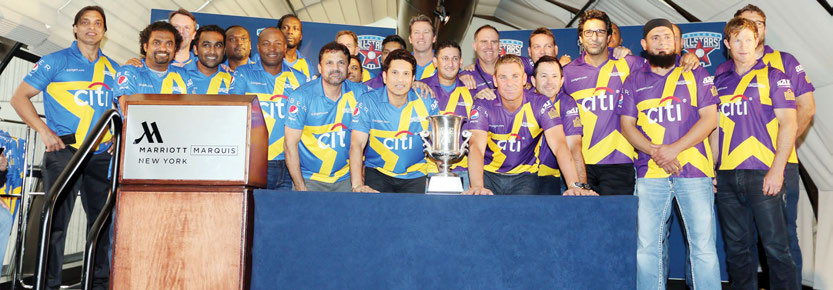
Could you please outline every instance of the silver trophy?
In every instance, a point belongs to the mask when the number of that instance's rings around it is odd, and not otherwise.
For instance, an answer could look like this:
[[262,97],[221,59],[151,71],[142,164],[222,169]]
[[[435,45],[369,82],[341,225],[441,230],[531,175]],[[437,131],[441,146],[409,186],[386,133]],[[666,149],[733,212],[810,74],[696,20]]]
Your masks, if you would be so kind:
[[[423,145],[426,155],[438,165],[439,173],[429,177],[426,193],[437,194],[442,194],[459,193],[463,192],[462,178],[454,173],[450,172],[450,166],[459,161],[465,156],[471,134],[468,130],[462,130],[462,123],[465,118],[457,115],[435,115],[427,117],[430,124],[430,131],[423,131],[419,134],[423,141]],[[461,135],[464,139],[461,143]]]

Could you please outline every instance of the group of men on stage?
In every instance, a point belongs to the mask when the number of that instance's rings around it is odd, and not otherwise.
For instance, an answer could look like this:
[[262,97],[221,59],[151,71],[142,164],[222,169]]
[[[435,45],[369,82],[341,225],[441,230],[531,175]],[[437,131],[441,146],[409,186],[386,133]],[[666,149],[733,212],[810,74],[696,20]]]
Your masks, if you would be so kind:
[[[242,94],[258,96],[269,134],[267,188],[281,190],[425,193],[426,178],[438,169],[424,154],[419,132],[429,129],[428,115],[451,114],[466,117],[471,136],[469,155],[450,169],[464,178],[465,194],[639,195],[638,224],[638,289],[664,288],[667,275],[666,225],[675,198],[684,224],[689,248],[689,286],[711,290],[721,286],[715,243],[715,201],[726,246],[728,270],[733,288],[757,288],[757,238],[763,242],[773,288],[798,289],[801,281],[801,260],[795,229],[798,183],[794,139],[805,131],[814,112],[812,85],[794,56],[765,46],[766,17],[761,9],[748,4],[727,23],[724,35],[732,59],[722,64],[712,77],[692,54],[681,55],[680,29],[663,18],[645,23],[641,42],[646,58],[632,55],[621,44],[621,35],[604,12],[590,9],[582,14],[577,28],[583,52],[574,59],[557,55],[556,39],[548,28],[535,29],[529,37],[529,58],[500,54],[498,30],[486,24],[474,31],[475,63],[464,68],[460,45],[453,41],[436,42],[437,29],[430,17],[420,15],[410,19],[408,40],[414,51],[407,51],[405,40],[393,34],[382,41],[381,72],[376,77],[361,68],[357,55],[357,34],[343,30],[319,51],[316,67],[297,49],[303,37],[302,23],[295,15],[287,15],[257,35],[256,55],[251,52],[249,31],[240,26],[197,25],[195,17],[184,9],[172,12],[167,22],[153,22],[140,32],[140,58],[121,65],[101,53],[100,45],[107,28],[104,10],[94,5],[79,10],[73,25],[76,41],[68,48],[42,57],[15,92],[11,103],[24,121],[39,133],[45,145],[44,175],[47,192],[103,112],[124,102],[124,96],[140,93],[171,94]],[[111,146],[107,135],[76,186],[80,191],[90,226],[106,200]],[[75,198],[66,198],[55,211],[50,252],[49,287],[60,286],[63,242]],[[99,244],[95,270],[96,286],[106,286],[109,273],[106,240]],[[43,91],[46,122],[40,119],[30,99]]]

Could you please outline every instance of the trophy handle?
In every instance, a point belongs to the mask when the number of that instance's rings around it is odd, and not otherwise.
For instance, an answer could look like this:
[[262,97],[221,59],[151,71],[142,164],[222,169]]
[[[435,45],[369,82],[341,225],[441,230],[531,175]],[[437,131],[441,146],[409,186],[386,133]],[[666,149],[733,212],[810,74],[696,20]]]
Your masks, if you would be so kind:
[[461,135],[464,139],[462,143],[461,144],[460,153],[461,151],[464,155],[468,147],[470,138],[471,138],[472,134],[469,130],[463,130],[461,134]]
[[430,157],[433,153],[429,142],[428,137],[430,133],[426,130],[423,130],[418,134],[422,140],[423,142],[423,149]]

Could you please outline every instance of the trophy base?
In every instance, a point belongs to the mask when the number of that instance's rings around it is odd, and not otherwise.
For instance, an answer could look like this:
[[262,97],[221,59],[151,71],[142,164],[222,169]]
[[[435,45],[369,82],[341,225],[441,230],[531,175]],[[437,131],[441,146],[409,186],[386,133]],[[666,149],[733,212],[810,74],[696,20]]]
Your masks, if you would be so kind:
[[436,175],[428,178],[428,185],[426,188],[426,194],[441,194],[439,195],[448,194],[459,194],[463,192],[463,182],[461,177],[457,176],[450,176]]

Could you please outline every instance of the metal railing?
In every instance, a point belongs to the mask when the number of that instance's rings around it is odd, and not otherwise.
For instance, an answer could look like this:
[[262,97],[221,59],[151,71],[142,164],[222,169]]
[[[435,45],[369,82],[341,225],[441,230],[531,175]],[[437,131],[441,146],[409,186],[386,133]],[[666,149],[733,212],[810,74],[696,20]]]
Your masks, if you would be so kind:
[[113,144],[114,148],[110,166],[111,180],[110,192],[104,206],[95,221],[87,236],[82,273],[82,289],[92,289],[93,266],[95,255],[95,249],[103,227],[110,215],[118,186],[118,178],[119,170],[118,163],[122,138],[121,134],[123,125],[121,117],[117,110],[112,109],[105,112],[90,132],[94,133],[88,136],[61,173],[47,194],[47,198],[43,206],[41,217],[38,259],[35,274],[35,289],[46,289],[46,271],[48,255],[48,248],[55,204],[60,197],[70,193],[73,187],[71,182],[77,179],[83,168],[91,158],[102,139],[112,126]]

